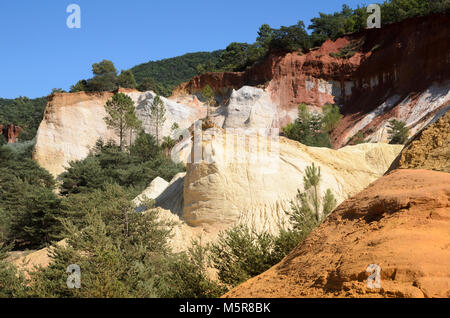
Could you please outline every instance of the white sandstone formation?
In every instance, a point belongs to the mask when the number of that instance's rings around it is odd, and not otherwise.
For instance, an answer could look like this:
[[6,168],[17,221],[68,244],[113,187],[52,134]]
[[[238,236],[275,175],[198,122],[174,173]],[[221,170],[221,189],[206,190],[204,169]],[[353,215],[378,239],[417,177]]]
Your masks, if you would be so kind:
[[[46,169],[56,177],[63,172],[71,161],[85,159],[98,139],[118,141],[117,133],[106,126],[103,118],[107,115],[104,107],[105,103],[114,95],[110,92],[94,93],[79,92],[77,93],[66,93],[56,94],[50,97],[45,112],[43,120],[39,126],[33,157],[42,167]],[[181,129],[190,127],[194,121],[205,116],[207,110],[202,106],[191,106],[180,104],[162,97],[166,110],[166,120],[163,127],[163,137],[173,134],[171,128],[173,123],[177,123]],[[135,103],[137,116],[143,122],[146,133],[154,133],[154,129],[148,117],[148,107],[156,94],[152,92],[141,92],[121,89],[120,91],[130,96]],[[126,141],[130,140],[127,136]]]
[[[303,179],[305,168],[313,163],[321,169],[322,180],[320,186],[322,196],[329,187],[339,203],[359,192],[383,175],[403,148],[399,145],[377,144],[362,144],[335,150],[324,148],[308,147],[283,137],[276,139],[265,136],[250,134],[251,130],[242,131],[238,134],[226,134],[224,129],[215,129],[202,136],[200,146],[194,147],[193,152],[200,150],[200,161],[188,163],[186,175],[180,182],[164,195],[164,202],[178,202],[164,208],[180,217],[184,227],[177,230],[189,232],[193,229],[202,234],[203,241],[215,241],[219,232],[238,224],[244,224],[259,232],[277,233],[281,227],[289,226],[285,211],[290,211],[290,203],[296,196],[298,189],[303,192]],[[192,162],[199,155],[192,153],[190,157]],[[182,180],[183,192],[179,193]],[[182,200],[181,214],[179,204]]]
[[287,220],[284,211],[290,209],[290,201],[294,199],[298,189],[303,190],[304,169],[314,163],[321,168],[322,181],[320,185],[322,195],[329,187],[339,203],[362,190],[372,182],[383,175],[401,150],[403,146],[382,144],[365,144],[334,150],[326,148],[308,147],[280,136],[278,145],[261,147],[261,140],[264,144],[264,138],[252,136],[248,137],[245,146],[236,152],[236,148],[230,145],[233,141],[238,142],[242,135],[234,136],[218,134],[202,143],[203,158],[208,158],[208,162],[196,163],[188,163],[186,176],[184,182],[184,206],[182,218],[190,225],[197,226],[232,225],[238,223],[246,224],[257,231],[267,231],[275,234]]
[[226,128],[270,128],[279,127],[278,118],[278,107],[272,101],[269,93],[262,89],[249,86],[244,86],[238,90],[232,90],[229,100],[225,105],[220,107],[213,116],[216,123],[219,127]]

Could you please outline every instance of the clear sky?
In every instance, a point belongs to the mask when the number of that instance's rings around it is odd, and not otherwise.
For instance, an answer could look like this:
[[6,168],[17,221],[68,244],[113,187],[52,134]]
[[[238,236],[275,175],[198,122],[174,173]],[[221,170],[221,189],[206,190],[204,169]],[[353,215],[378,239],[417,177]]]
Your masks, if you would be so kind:
[[[254,43],[259,26],[266,23],[274,27],[294,24],[299,20],[303,20],[307,26],[312,18],[320,12],[329,13],[340,10],[344,2],[353,8],[367,1],[361,0],[201,0],[130,0],[126,1],[112,0],[0,0],[0,98],[14,98],[19,96],[38,97],[48,95],[52,88],[62,88],[66,90],[80,79],[91,77],[91,65],[103,59],[113,60],[118,70],[127,69],[144,62],[177,56],[190,52],[209,51],[225,48],[230,42],[243,42]],[[81,29],[70,29],[65,25],[68,15],[66,7],[73,2],[81,7]]]

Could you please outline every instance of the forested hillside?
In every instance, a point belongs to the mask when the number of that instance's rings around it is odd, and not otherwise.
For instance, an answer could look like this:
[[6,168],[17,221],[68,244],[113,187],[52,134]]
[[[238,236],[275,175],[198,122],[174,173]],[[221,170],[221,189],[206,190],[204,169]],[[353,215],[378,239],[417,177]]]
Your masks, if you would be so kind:
[[24,97],[20,97],[15,99],[4,99],[0,98],[0,124],[3,125],[13,124],[20,127],[24,130],[20,135],[20,140],[32,140],[36,134],[36,132],[42,119],[46,103],[46,97],[31,99]]
[[147,81],[150,81],[149,85],[151,86],[153,82],[155,92],[164,96],[170,96],[173,89],[175,87],[181,83],[187,81],[198,74],[197,66],[201,64],[216,64],[223,50],[217,50],[219,51],[190,53],[177,57],[165,59],[158,61],[152,61],[135,66],[131,70],[139,87]]

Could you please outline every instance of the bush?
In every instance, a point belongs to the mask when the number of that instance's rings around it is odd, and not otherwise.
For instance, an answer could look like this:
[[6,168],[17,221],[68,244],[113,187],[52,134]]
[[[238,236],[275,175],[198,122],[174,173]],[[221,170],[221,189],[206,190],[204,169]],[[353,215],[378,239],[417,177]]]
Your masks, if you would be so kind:
[[101,189],[105,184],[112,183],[116,183],[128,191],[130,198],[133,198],[144,190],[148,185],[150,180],[159,177],[169,181],[180,172],[185,171],[185,167],[181,164],[176,164],[164,155],[160,147],[157,147],[155,138],[147,134],[141,133],[134,143],[130,148],[130,153],[121,151],[119,147],[112,142],[104,143],[100,140],[86,159],[79,161],[71,162],[68,169],[60,177],[62,181],[61,190],[61,194],[65,195],[90,192],[97,189]]
[[53,192],[55,185],[55,181],[51,175],[44,169],[38,166],[36,162],[27,157],[27,152],[18,152],[14,153],[7,145],[0,148],[0,158],[2,165],[0,168],[0,218],[2,222],[0,229],[0,237],[2,241],[12,243],[21,248],[30,247],[41,247],[51,242],[52,239],[58,238],[61,228],[58,218],[60,200]]
[[228,286],[234,287],[259,274],[267,270],[281,260],[273,254],[275,238],[273,236],[266,233],[259,234],[252,231],[245,226],[239,225],[220,234],[217,242],[210,247],[212,260],[214,267],[218,272],[218,277],[221,282]]
[[324,147],[331,148],[330,136],[329,135],[338,124],[342,116],[340,115],[338,106],[332,105],[326,105],[323,109],[323,114],[315,113],[310,112],[305,104],[300,104],[298,110],[298,117],[294,123],[286,125],[282,130],[285,136],[290,139],[298,141],[307,146]]
[[[30,288],[27,292],[27,297],[98,297],[105,298],[130,297],[134,298],[173,297],[218,297],[224,292],[223,288],[208,278],[205,249],[198,243],[194,243],[191,249],[185,253],[173,254],[166,240],[171,237],[172,223],[161,221],[156,210],[150,210],[143,213],[136,212],[135,206],[128,200],[126,192],[118,185],[106,185],[104,189],[70,197],[63,208],[72,213],[66,214],[64,223],[68,238],[67,245],[55,247],[52,252],[52,261],[47,268],[41,268],[30,274],[31,280]],[[78,264],[82,271],[81,289],[69,290],[66,285],[67,274],[66,269],[69,264]]]
[[347,144],[350,145],[357,145],[363,143],[365,143],[365,139],[364,134],[360,129],[355,135],[350,138]]
[[194,240],[187,252],[174,255],[169,261],[167,275],[163,279],[165,287],[161,291],[161,296],[167,298],[214,298],[219,297],[226,292],[226,288],[209,277],[208,269],[209,263],[209,248],[201,246],[201,241]]
[[4,99],[0,98],[0,125],[4,125],[13,124],[23,129],[19,136],[20,141],[27,141],[35,138],[37,130],[43,118],[44,110],[46,106],[47,98],[45,97],[33,99],[30,99],[26,97],[21,97],[13,99]]
[[389,137],[390,141],[390,144],[404,144],[408,141],[409,135],[409,128],[406,127],[406,123],[404,122],[399,121],[395,119],[393,119],[389,121],[388,130]]
[[0,244],[0,298],[12,298],[23,297],[27,289],[24,275],[13,265],[6,261],[7,255],[9,248],[5,247],[1,242]]

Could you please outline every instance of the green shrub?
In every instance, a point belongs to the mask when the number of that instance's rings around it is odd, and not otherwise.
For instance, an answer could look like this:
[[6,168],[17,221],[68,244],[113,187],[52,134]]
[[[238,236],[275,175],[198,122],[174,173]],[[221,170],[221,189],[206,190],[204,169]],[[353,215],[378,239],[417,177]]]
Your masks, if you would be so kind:
[[166,277],[163,278],[163,283],[160,287],[164,286],[161,290],[161,296],[167,298],[212,298],[219,297],[226,292],[226,288],[219,283],[211,279],[208,272],[209,262],[209,248],[201,246],[201,241],[195,240],[187,252],[174,255],[168,262],[168,269]]
[[180,172],[185,171],[185,167],[181,164],[176,164],[164,155],[160,147],[157,146],[155,138],[142,132],[130,148],[130,153],[121,151],[119,147],[112,142],[104,143],[100,140],[86,159],[79,161],[71,162],[67,170],[60,177],[62,181],[61,188],[61,194],[66,195],[88,192],[97,189],[101,189],[105,183],[116,183],[128,190],[130,198],[139,194],[148,186],[149,182],[158,176],[168,181]]
[[402,122],[395,119],[392,119],[389,123],[388,127],[388,131],[390,142],[390,144],[404,144],[408,141],[409,135],[409,128],[407,127],[405,122]]
[[355,135],[350,138],[347,144],[350,145],[357,145],[363,143],[365,143],[364,133],[360,129]]
[[25,278],[22,272],[21,272],[13,265],[6,260],[7,256],[8,256],[9,248],[5,247],[1,242],[0,245],[0,298],[10,298],[25,297],[27,288]]
[[359,51],[362,46],[364,42],[363,41],[357,42],[359,41],[352,41],[351,43],[344,47],[340,49],[337,53],[333,52],[329,54],[332,57],[342,59],[348,59],[355,55],[357,51]]
[[300,142],[305,145],[310,146],[331,148],[330,135],[331,131],[337,126],[342,116],[340,115],[338,106],[332,105],[325,105],[323,109],[323,114],[315,113],[311,113],[305,104],[300,104],[298,108],[298,117],[294,122],[281,129],[286,137]]
[[0,219],[2,223],[0,227],[0,235],[1,241],[15,244],[16,248],[35,247],[41,247],[58,237],[61,230],[58,218],[60,200],[53,192],[55,185],[55,181],[51,175],[34,161],[27,157],[27,151],[23,152],[21,151],[13,152],[9,146],[0,147],[0,160],[3,164],[0,168]]
[[211,246],[211,255],[214,268],[218,271],[218,277],[221,282],[228,286],[234,287],[247,280],[267,270],[279,261],[280,259],[273,254],[275,237],[266,233],[259,234],[252,231],[245,226],[239,225],[220,234],[218,241]]

